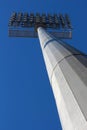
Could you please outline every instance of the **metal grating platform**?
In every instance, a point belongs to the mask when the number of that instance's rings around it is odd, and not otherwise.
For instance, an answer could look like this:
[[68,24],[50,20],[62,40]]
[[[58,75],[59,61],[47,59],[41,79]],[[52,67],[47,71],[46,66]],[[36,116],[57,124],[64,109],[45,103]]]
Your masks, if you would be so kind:
[[[9,30],[9,36],[12,37],[24,37],[37,38],[38,37],[37,33],[33,31],[23,30]],[[72,31],[68,31],[70,32],[50,32],[50,34],[51,34],[57,38],[66,39],[71,39],[72,37]]]

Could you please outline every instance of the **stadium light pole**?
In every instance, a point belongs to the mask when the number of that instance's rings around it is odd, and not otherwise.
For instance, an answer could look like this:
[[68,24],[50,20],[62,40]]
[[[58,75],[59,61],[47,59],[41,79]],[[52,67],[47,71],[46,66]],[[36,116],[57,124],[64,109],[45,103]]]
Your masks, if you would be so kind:
[[[66,38],[72,38],[72,34],[70,28],[71,28],[71,24],[69,21],[68,16],[64,17],[61,14],[59,17],[60,22],[55,23],[52,21],[56,21],[58,20],[54,20],[57,15],[53,16],[49,15],[45,18],[45,14],[44,17],[40,17],[39,13],[35,17],[26,15],[21,16],[23,21],[24,18],[25,22],[27,18],[27,23],[22,21],[23,27],[24,26],[29,27],[29,20],[34,20],[30,26],[35,26],[36,34],[35,32],[33,33],[29,31],[25,30],[18,30],[9,28],[9,36],[28,37],[37,37],[37,32],[39,38],[42,51],[47,70],[50,83],[53,91],[56,104],[60,119],[62,127],[63,130],[87,130],[87,55],[83,53],[69,45],[62,41],[61,39]],[[49,28],[53,29],[58,27],[60,25],[57,24],[61,24],[60,27],[63,27],[63,30],[54,33],[54,29],[50,35],[46,29]],[[13,19],[12,23],[10,20],[10,25],[16,27],[14,26],[18,26],[19,22],[16,19],[21,17],[17,16]],[[53,33],[57,38],[58,36],[57,40],[52,34]],[[66,21],[65,23],[65,19],[66,17]],[[43,23],[44,20],[44,25]]]

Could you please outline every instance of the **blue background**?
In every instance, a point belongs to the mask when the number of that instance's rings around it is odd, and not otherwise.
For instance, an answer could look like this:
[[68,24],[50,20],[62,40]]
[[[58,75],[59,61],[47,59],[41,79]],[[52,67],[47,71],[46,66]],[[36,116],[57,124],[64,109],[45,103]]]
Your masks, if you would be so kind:
[[87,53],[87,1],[85,0],[52,0],[24,0],[20,1],[14,0],[2,0],[0,3],[0,130],[61,130],[61,127],[57,111],[56,106],[53,95],[48,78],[43,58],[38,39],[26,38],[9,38],[8,35],[8,21],[10,16],[13,11],[20,12],[38,12],[43,13],[41,12],[50,13],[68,13],[70,16],[72,21],[73,27],[73,38],[72,40],[68,40],[68,43],[80,50],[86,53]]

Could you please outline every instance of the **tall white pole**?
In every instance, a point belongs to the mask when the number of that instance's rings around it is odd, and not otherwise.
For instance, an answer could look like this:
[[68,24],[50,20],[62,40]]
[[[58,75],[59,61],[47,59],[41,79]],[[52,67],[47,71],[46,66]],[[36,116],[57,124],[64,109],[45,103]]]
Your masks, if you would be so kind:
[[49,34],[41,27],[40,27],[37,29],[41,47],[47,70],[51,86],[53,91],[56,104],[63,130],[87,130],[87,56],[82,53],[81,52],[66,44],[60,40],[56,40],[54,37]]

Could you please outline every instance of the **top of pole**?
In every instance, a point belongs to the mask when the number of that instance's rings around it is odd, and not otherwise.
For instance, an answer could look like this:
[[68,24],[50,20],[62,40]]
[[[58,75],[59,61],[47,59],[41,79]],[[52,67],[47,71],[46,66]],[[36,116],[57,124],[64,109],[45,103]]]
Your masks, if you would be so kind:
[[32,13],[28,14],[29,13],[24,13],[18,12],[20,13],[13,12],[9,20],[9,25],[8,23],[9,31],[9,36],[24,37],[37,37],[37,29],[38,27],[42,27],[49,31],[50,32],[56,34],[54,35],[60,38],[72,38],[71,31],[72,33],[72,27],[70,19],[68,15],[66,13],[65,15],[61,14],[48,14],[42,13],[44,14],[36,13],[37,14]]

